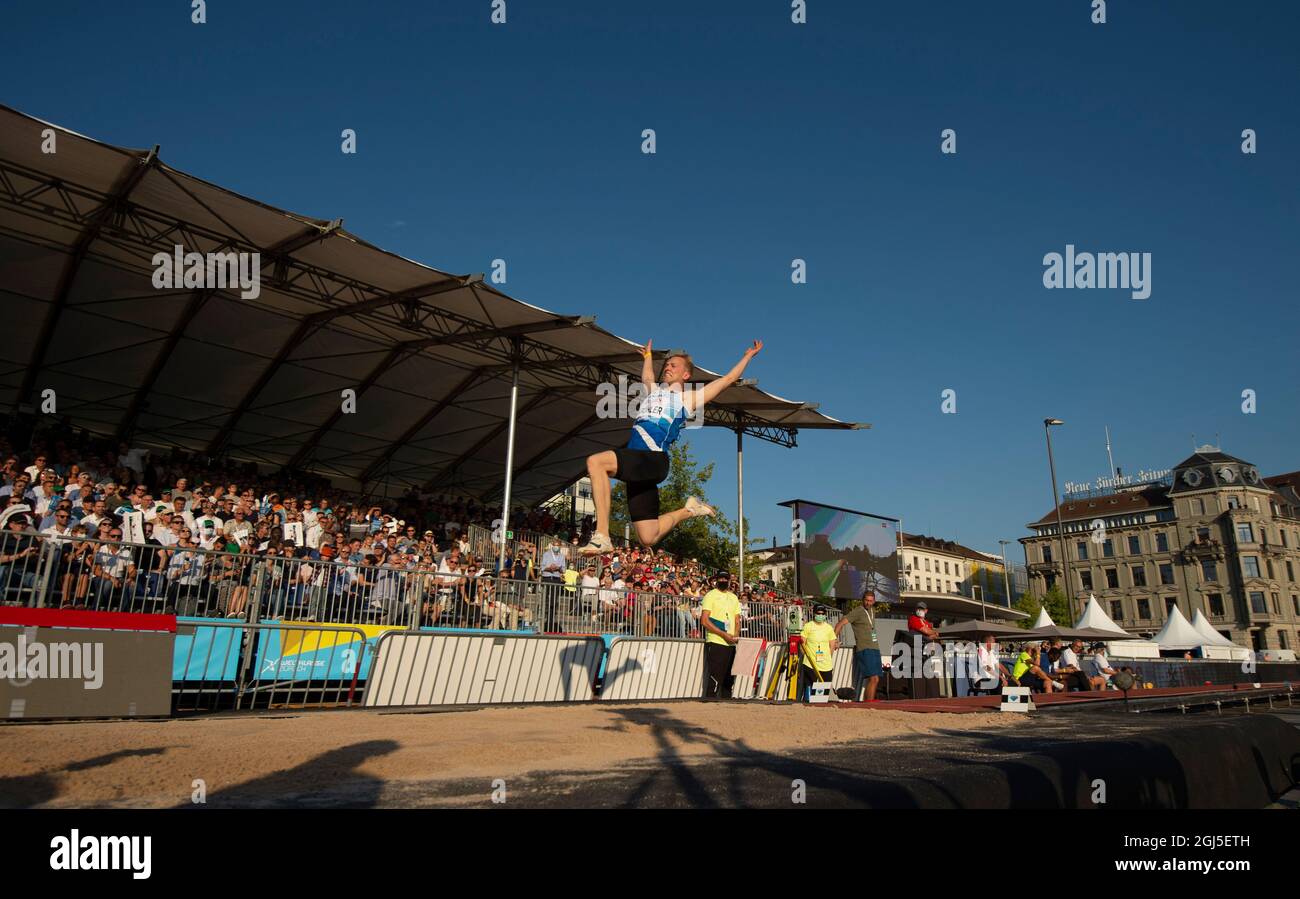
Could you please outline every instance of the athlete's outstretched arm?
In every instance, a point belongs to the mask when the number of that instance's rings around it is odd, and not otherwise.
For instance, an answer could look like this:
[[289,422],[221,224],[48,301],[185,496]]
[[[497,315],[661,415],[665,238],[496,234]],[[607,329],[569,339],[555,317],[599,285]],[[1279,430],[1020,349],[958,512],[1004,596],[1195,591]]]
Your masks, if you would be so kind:
[[647,390],[653,391],[657,384],[654,369],[654,365],[652,349],[652,341],[648,340],[642,352],[643,357],[642,382]]
[[706,385],[699,390],[691,392],[683,397],[684,404],[694,413],[698,405],[710,402],[725,389],[735,383],[741,376],[750,360],[762,349],[764,344],[761,340],[755,340],[732,370],[722,377]]

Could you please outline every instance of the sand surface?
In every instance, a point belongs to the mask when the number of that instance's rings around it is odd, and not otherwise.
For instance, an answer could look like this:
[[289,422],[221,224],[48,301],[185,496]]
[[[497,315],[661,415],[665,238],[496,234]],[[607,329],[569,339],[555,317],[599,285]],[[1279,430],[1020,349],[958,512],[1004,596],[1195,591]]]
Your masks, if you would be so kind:
[[689,760],[741,748],[768,752],[876,740],[907,735],[1016,726],[1019,722],[997,714],[923,714],[876,709],[692,702],[682,703],[493,708],[417,714],[358,710],[322,711],[166,720],[0,725],[0,808],[91,806],[161,807],[190,805],[194,779],[203,779],[209,802],[227,804],[306,797],[323,785],[365,784],[399,793],[402,784],[483,777],[485,783],[523,773],[556,770],[606,772],[628,762],[669,756]]

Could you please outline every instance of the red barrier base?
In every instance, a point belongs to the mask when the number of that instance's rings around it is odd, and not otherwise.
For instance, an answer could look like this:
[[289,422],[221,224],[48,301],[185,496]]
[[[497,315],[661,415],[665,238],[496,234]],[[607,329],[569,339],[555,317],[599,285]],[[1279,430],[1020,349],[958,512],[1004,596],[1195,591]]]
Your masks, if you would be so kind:
[[141,613],[104,612],[66,609],[14,607],[0,607],[0,625],[101,629],[176,633],[176,615]]

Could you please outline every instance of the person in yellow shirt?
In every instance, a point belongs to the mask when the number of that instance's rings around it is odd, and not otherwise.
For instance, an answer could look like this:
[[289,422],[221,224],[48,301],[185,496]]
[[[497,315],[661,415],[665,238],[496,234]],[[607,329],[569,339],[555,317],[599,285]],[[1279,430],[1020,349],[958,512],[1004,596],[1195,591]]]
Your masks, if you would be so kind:
[[833,655],[839,644],[834,627],[827,622],[828,610],[823,606],[816,606],[813,620],[806,623],[801,633],[803,644],[799,673],[799,696],[807,702],[809,684],[819,680],[828,682],[832,680],[833,672]]
[[729,589],[730,578],[727,572],[719,572],[714,579],[715,587],[703,597],[700,621],[705,634],[704,662],[705,666],[705,698],[732,698],[732,676],[731,671],[739,638],[740,603],[736,594]]

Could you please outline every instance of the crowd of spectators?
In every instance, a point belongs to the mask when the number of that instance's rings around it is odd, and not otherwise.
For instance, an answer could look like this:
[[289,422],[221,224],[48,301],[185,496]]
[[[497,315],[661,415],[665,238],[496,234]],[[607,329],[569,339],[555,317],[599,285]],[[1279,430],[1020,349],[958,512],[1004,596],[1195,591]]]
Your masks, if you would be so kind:
[[[102,610],[159,611],[206,615],[406,624],[417,614],[420,624],[644,633],[699,637],[699,602],[708,588],[701,564],[650,548],[618,548],[597,562],[577,555],[592,523],[558,519],[546,507],[513,513],[510,528],[531,538],[508,541],[505,562],[498,570],[497,546],[487,539],[501,509],[454,496],[408,491],[400,497],[376,499],[340,491],[325,481],[300,474],[265,475],[251,465],[225,463],[175,450],[159,452],[57,428],[23,438],[7,433],[0,441],[0,601],[27,602],[37,580],[36,561],[41,544],[57,548],[56,570],[47,573],[44,605]],[[763,601],[777,599],[771,584],[736,586],[753,628],[764,624]]]

